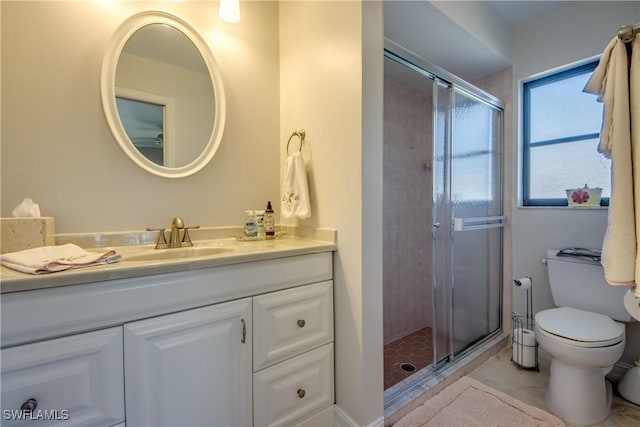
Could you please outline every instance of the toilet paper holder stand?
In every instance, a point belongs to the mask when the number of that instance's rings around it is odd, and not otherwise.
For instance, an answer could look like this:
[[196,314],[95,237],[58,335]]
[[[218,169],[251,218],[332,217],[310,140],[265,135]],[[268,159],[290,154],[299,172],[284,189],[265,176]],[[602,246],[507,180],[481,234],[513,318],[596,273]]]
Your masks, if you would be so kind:
[[534,370],[539,371],[538,356],[538,344],[535,338],[533,312],[533,289],[531,276],[514,280],[515,286],[525,291],[526,295],[526,314],[523,316],[512,312],[512,356],[511,361],[518,369]]

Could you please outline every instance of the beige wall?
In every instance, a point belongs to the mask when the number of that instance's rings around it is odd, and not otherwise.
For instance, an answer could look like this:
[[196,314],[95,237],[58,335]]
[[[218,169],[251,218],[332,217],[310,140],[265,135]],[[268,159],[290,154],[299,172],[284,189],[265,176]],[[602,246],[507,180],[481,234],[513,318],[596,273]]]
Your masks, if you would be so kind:
[[[130,230],[169,225],[172,217],[182,215],[187,225],[216,226],[242,224],[245,209],[265,207],[267,200],[278,200],[280,159],[279,101],[278,7],[274,2],[243,2],[242,21],[236,25],[224,24],[217,16],[217,2],[59,2],[20,2],[2,1],[1,29],[2,45],[1,216],[10,216],[12,209],[27,196],[40,204],[42,215],[55,216],[57,233]],[[103,114],[100,99],[100,74],[103,56],[113,32],[124,19],[142,10],[160,10],[172,13],[190,23],[207,41],[219,65],[226,91],[227,119],[223,138],[217,153],[208,166],[193,176],[180,179],[166,179],[144,172],[126,157],[112,137]]]
[[281,151],[283,157],[287,140],[293,131],[304,128],[307,135],[303,151],[308,167],[313,216],[306,220],[288,220],[283,222],[338,229],[338,250],[334,258],[336,382],[336,402],[340,411],[356,425],[367,425],[375,421],[381,422],[383,403],[382,367],[381,244],[381,195],[382,47],[381,5],[375,2],[292,2],[280,3],[281,123]]

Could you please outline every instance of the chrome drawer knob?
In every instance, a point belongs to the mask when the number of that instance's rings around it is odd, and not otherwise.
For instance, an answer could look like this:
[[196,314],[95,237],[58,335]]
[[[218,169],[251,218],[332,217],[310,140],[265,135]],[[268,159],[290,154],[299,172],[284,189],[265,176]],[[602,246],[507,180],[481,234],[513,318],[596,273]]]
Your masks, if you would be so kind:
[[301,398],[301,399],[305,397],[306,393],[304,389],[298,389],[297,392],[299,398]]
[[305,320],[301,319],[297,321],[297,325],[301,328],[303,328],[306,324]]

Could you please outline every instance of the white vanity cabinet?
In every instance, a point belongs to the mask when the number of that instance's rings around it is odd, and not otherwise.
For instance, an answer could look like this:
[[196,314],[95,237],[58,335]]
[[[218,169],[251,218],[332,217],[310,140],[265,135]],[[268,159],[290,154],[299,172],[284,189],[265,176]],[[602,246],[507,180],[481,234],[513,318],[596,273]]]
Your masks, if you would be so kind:
[[[1,351],[2,373],[2,426],[52,425],[61,426],[113,426],[124,421],[123,353],[122,326],[4,349]],[[30,406],[31,412],[20,412]]]
[[124,324],[126,418],[128,427],[144,425],[162,426],[195,425],[218,426],[258,426],[293,425],[332,405],[334,401],[333,372],[333,303],[332,280],[285,290]]
[[215,426],[248,426],[252,424],[251,396],[252,385],[251,370],[252,351],[251,322],[251,298],[242,299],[125,324],[124,328],[126,411],[127,426],[131,427],[143,425],[164,426],[190,425]]
[[[32,397],[42,409],[69,410],[69,419],[54,422],[33,421],[36,425],[157,426],[197,425],[216,426],[246,426],[328,424],[334,403],[333,350],[333,292],[331,251],[310,254],[85,284],[3,294],[0,301],[2,321],[2,410],[18,409]],[[1,425],[14,425],[12,420],[4,418]],[[30,425],[22,420],[15,425]]]

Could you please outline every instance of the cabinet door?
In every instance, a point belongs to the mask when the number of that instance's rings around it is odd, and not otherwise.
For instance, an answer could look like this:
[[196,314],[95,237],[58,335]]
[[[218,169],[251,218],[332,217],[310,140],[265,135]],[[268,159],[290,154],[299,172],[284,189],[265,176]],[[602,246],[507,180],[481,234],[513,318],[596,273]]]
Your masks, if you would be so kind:
[[[93,426],[111,426],[124,420],[123,354],[122,327],[108,329],[38,342],[6,349],[0,352],[2,360],[2,419],[0,423],[4,426],[20,425]],[[31,412],[21,410],[29,407]]]
[[252,351],[251,322],[251,298],[191,310],[126,324],[124,328],[126,418],[128,427],[141,425],[166,426],[248,426],[252,424],[252,384],[251,369]]

